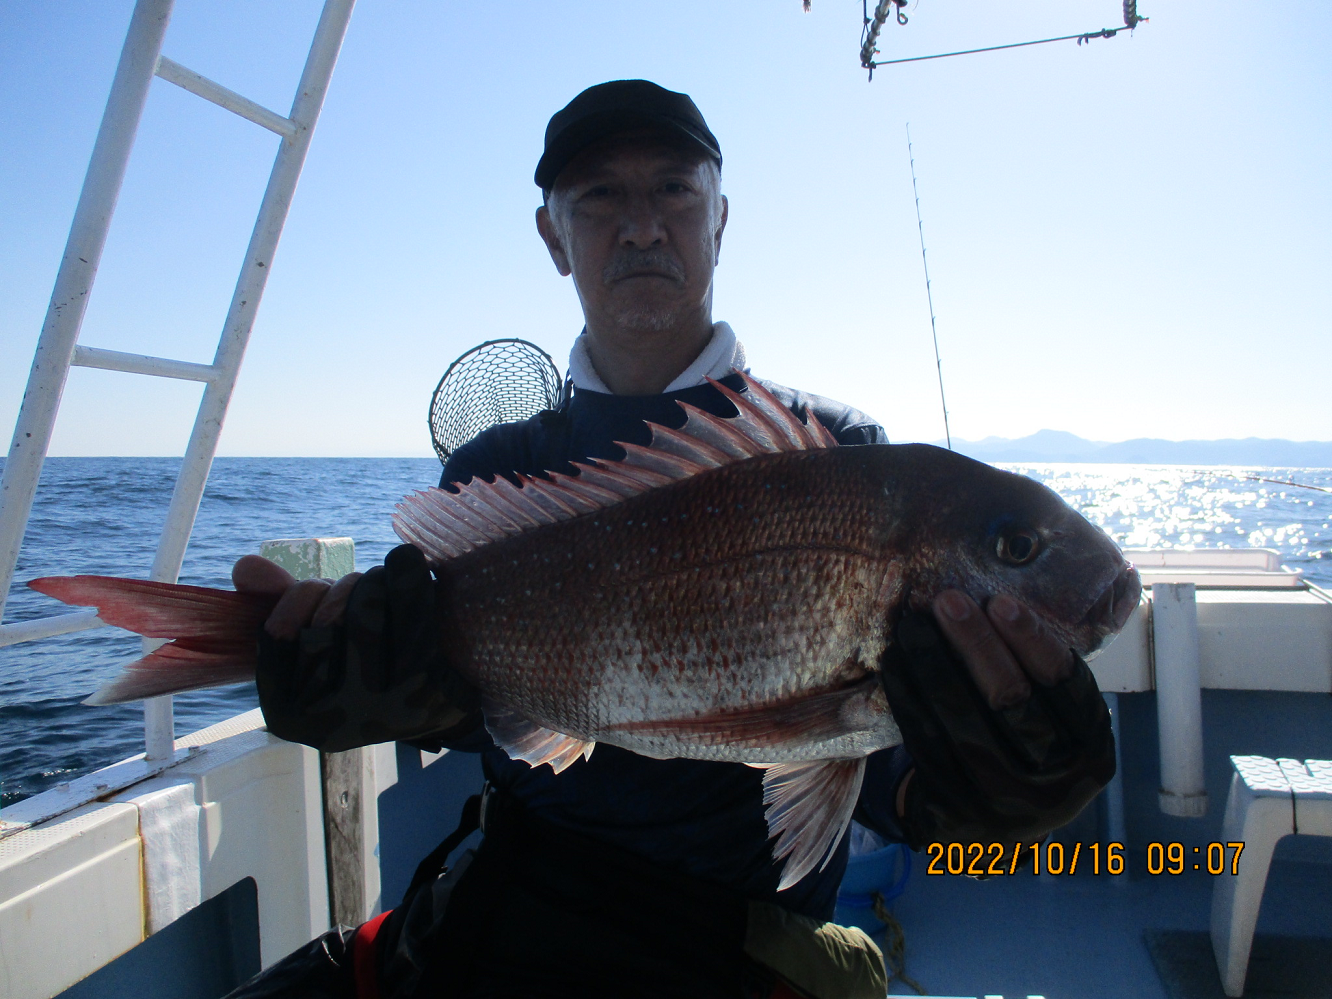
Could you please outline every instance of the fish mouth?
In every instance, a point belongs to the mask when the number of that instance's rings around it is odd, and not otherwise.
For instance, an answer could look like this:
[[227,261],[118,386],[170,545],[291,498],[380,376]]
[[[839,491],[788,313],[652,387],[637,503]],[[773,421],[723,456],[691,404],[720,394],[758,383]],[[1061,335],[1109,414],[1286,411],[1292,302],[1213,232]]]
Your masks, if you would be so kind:
[[1101,636],[1092,652],[1101,651],[1124,626],[1139,603],[1141,592],[1141,582],[1136,568],[1130,563],[1126,563],[1122,570],[1100,595],[1089,609],[1083,620],[1084,625]]

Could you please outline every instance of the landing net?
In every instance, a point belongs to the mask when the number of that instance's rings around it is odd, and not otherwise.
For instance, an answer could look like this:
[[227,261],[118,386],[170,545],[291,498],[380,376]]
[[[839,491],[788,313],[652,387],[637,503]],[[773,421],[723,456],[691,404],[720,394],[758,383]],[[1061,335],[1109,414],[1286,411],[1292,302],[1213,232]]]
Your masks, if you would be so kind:
[[555,408],[561,397],[563,381],[551,357],[533,343],[517,338],[488,341],[464,353],[450,365],[432,395],[429,412],[429,424],[434,448],[442,463],[459,446],[494,424],[524,420],[544,410]]

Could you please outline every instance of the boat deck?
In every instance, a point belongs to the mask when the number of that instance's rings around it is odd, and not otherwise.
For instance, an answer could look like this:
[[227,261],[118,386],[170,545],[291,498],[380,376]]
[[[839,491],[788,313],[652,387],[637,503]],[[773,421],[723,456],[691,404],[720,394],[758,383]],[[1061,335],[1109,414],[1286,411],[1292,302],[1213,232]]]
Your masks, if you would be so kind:
[[[1145,936],[1155,931],[1194,931],[1206,942],[1213,879],[1204,872],[1151,876],[1141,869],[1124,876],[1078,874],[1074,876],[1024,875],[979,881],[965,877],[925,875],[923,863],[916,863],[905,893],[891,907],[905,934],[905,971],[932,996],[1077,997],[1081,999],[1180,999],[1222,994],[1214,964],[1202,968],[1215,982],[1209,994],[1207,974],[1196,975],[1197,988],[1173,991],[1158,971]],[[1258,927],[1259,935],[1321,938],[1332,960],[1332,863],[1280,856],[1273,862]],[[892,983],[892,993],[911,994],[901,980]]]
[[[1125,875],[1090,874],[1087,864],[1089,844],[1106,842],[1103,799],[1051,838],[1066,843],[1070,859],[1075,841],[1084,844],[1076,875],[1022,874],[987,879],[927,874],[928,857],[917,853],[905,892],[889,906],[905,933],[905,972],[932,996],[1076,997],[1080,999],[1210,999],[1223,996],[1208,937],[1213,877],[1206,872],[1206,843],[1220,841],[1232,753],[1332,758],[1332,699],[1326,695],[1269,692],[1205,690],[1203,694],[1208,813],[1200,819],[1179,819],[1160,814],[1156,800],[1156,708],[1153,694],[1119,694],[1121,748],[1127,838]],[[1332,998],[1332,839],[1297,835],[1278,843],[1265,890],[1246,996]],[[1184,844],[1187,868],[1181,875],[1149,874],[1146,853],[1151,842]],[[1303,967],[1260,969],[1268,944]],[[901,980],[892,983],[892,993],[913,994]],[[1162,969],[1148,946],[1155,943]]]

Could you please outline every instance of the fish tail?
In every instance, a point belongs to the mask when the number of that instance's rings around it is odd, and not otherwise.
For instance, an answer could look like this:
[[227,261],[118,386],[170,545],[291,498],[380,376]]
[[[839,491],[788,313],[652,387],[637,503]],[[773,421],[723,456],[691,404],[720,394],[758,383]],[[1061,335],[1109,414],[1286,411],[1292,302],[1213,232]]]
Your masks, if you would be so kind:
[[71,605],[96,607],[101,621],[150,638],[170,640],[125,667],[121,674],[94,692],[84,704],[108,705],[179,692],[247,681],[255,676],[258,631],[276,603],[277,596],[150,581],[90,575],[45,577],[28,582],[29,587]]

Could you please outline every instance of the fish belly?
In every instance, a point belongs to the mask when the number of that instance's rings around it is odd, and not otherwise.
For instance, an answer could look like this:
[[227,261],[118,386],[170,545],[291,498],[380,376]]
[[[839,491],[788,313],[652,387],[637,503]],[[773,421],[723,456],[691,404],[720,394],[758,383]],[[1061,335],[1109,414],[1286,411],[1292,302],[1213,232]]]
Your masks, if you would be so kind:
[[875,498],[856,475],[829,475],[830,458],[848,464],[842,451],[777,455],[705,473],[593,514],[486,547],[447,566],[457,663],[480,690],[547,728],[591,741],[605,741],[650,756],[764,762],[856,757],[901,741],[876,676],[900,584],[900,560],[886,545]]

